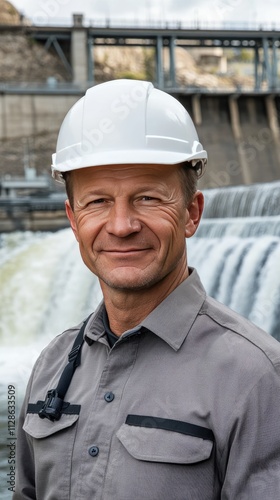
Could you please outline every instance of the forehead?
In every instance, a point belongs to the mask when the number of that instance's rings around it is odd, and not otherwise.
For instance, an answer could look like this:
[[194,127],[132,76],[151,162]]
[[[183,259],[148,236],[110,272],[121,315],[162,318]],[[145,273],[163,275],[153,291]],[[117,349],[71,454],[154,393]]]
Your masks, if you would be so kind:
[[150,165],[142,164],[135,164],[131,165],[109,165],[89,167],[72,171],[72,177],[74,186],[105,183],[118,182],[131,182],[135,183],[148,182],[155,184],[159,183],[160,184],[165,183],[169,184],[178,181],[178,172],[181,166],[177,165],[162,165],[154,164]]
[[105,165],[93,167],[88,167],[72,171],[73,181],[78,184],[85,182],[96,182],[108,180],[114,181],[123,180],[139,180],[137,181],[148,179],[151,181],[159,182],[164,180],[169,181],[174,178],[177,178],[177,174],[179,169],[179,165],[162,165],[154,164],[150,165],[142,164],[135,164],[131,165]]

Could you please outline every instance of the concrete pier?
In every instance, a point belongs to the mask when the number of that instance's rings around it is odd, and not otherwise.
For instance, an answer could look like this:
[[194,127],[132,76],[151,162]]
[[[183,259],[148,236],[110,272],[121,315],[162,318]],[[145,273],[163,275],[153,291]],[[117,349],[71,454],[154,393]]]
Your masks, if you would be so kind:
[[84,84],[89,80],[88,73],[88,59],[87,42],[88,38],[87,29],[83,27],[83,15],[79,14],[74,14],[73,20],[74,22],[71,35],[71,51],[72,73],[72,80],[74,84]]

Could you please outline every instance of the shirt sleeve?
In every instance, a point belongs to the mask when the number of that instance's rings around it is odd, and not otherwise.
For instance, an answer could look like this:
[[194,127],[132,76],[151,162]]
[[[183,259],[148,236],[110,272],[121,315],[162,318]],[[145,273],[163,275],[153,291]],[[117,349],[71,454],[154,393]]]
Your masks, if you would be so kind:
[[280,367],[276,368],[271,365],[271,369],[258,379],[247,397],[239,403],[230,427],[231,431],[228,437],[227,457],[223,457],[227,462],[226,472],[222,489],[221,500],[274,500],[280,497]]

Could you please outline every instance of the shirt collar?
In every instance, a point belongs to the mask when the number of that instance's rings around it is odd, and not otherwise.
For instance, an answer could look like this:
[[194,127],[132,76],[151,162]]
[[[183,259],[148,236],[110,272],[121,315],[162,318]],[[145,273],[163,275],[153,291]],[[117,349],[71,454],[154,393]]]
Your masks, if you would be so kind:
[[175,350],[178,350],[187,336],[206,298],[206,292],[195,269],[189,268],[190,275],[163,301],[142,321],[141,325],[150,330],[167,343]]
[[103,312],[105,308],[104,303],[103,299],[89,320],[86,326],[84,337],[85,341],[90,345],[95,341],[99,340],[99,339],[105,335],[105,329],[103,319]]
[[[137,331],[141,327],[152,332],[171,346],[174,350],[178,350],[187,336],[206,298],[206,292],[195,269],[189,268],[190,273],[187,279],[185,280],[152,311],[137,327],[130,331],[122,335],[124,335]],[[102,301],[88,322],[85,332],[85,339],[89,345],[103,337],[105,332],[103,318],[104,302]]]

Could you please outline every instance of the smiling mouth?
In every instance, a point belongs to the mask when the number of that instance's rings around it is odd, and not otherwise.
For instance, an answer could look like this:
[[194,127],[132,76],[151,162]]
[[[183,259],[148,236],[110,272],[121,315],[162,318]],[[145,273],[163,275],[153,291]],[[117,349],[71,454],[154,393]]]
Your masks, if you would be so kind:
[[148,247],[144,248],[136,248],[132,247],[130,248],[126,248],[120,249],[122,248],[116,249],[118,248],[112,249],[106,249],[101,251],[101,253],[106,254],[110,257],[115,258],[131,258],[135,257],[136,258],[153,249]]
[[104,253],[123,254],[136,253],[146,251],[150,249],[148,248],[130,248],[128,249],[117,249],[103,250]]

